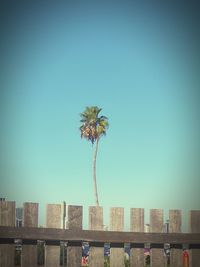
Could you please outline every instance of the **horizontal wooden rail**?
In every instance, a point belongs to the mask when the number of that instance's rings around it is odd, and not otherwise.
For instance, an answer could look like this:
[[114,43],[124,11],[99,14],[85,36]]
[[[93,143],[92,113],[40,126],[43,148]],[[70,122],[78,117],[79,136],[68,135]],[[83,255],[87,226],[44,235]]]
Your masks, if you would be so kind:
[[9,243],[16,239],[21,239],[23,243],[29,243],[27,242],[33,243],[38,240],[43,240],[50,243],[52,242],[54,243],[62,241],[70,242],[75,243],[85,242],[90,242],[94,245],[100,245],[103,243],[119,244],[119,246],[125,243],[138,244],[143,244],[147,243],[154,244],[161,244],[168,243],[173,245],[180,244],[196,245],[197,248],[200,244],[200,233],[150,233],[128,232],[104,231],[82,230],[68,230],[49,228],[20,227],[14,227],[0,226],[0,243]]

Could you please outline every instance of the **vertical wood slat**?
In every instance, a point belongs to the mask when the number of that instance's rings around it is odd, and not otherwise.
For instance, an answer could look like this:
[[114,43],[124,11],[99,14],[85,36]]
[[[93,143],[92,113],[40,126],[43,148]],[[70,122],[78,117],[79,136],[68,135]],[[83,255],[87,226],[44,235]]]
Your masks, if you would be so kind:
[[[7,201],[0,201],[0,226],[15,226],[15,202]],[[13,267],[14,265],[14,244],[0,244],[0,267]]]
[[[124,208],[111,208],[110,211],[110,230],[113,231],[123,231],[124,229]],[[123,267],[124,265],[124,248],[112,248],[111,246],[110,253],[110,267]]]
[[[61,205],[59,204],[48,204],[46,208],[46,227],[49,228],[61,228]],[[45,266],[48,267],[59,267],[60,265],[60,246],[48,245],[46,245],[45,250]]]
[[[101,207],[89,207],[89,230],[103,230],[103,208]],[[92,267],[103,267],[104,265],[104,247],[92,247],[91,245],[89,253],[89,266]]]
[[[131,208],[130,215],[130,231],[133,232],[144,232],[144,209],[138,208]],[[131,248],[130,253],[130,267],[135,267],[133,266],[142,267],[144,266],[144,248]]]
[[[23,208],[23,226],[26,227],[38,227],[38,203],[24,203]],[[28,267],[26,266],[33,267],[37,266],[37,244],[35,245],[23,245],[22,248],[22,267]]]
[[[161,209],[151,209],[150,212],[150,232],[154,232],[161,233],[163,232],[163,210]],[[151,254],[151,266],[154,267],[163,267],[165,263],[164,258],[164,253],[163,249],[156,248],[152,248],[151,251],[150,256]]]
[[[200,233],[200,211],[198,210],[192,210],[194,211],[190,211],[190,232],[193,233]],[[190,254],[190,266],[193,267],[199,267],[200,265],[200,249],[191,249]]]
[[[182,218],[181,214],[181,210],[170,210],[169,213],[169,232],[172,233],[181,233]],[[170,251],[170,267],[182,267],[182,248],[175,248],[177,249],[171,248]]]
[[[82,222],[83,214],[83,210],[82,206],[75,206],[69,205],[68,208],[68,225],[69,229],[82,229]],[[80,267],[81,263],[82,255],[82,244],[81,244],[78,246],[69,245],[67,248],[67,267]]]

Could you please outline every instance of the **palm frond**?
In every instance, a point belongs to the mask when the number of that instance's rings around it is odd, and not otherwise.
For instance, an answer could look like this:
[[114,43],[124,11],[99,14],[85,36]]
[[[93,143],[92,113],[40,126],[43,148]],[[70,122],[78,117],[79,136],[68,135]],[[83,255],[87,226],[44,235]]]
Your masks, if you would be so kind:
[[81,132],[81,136],[83,139],[83,137],[92,142],[93,143],[99,138],[103,135],[105,135],[108,127],[109,126],[108,119],[106,116],[98,116],[102,109],[97,107],[98,106],[92,106],[90,107],[86,107],[83,113],[80,113],[81,118],[80,122],[82,123],[81,127],[79,128]]

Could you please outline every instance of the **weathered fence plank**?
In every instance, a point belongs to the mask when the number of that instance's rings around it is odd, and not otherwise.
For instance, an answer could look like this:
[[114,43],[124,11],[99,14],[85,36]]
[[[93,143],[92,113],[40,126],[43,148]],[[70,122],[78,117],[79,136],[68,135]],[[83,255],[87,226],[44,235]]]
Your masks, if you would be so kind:
[[[15,202],[0,201],[0,226],[15,226]],[[0,267],[13,267],[14,265],[14,244],[0,244]]]
[[[130,231],[133,232],[144,232],[144,209],[138,208],[131,208],[130,215]],[[135,248],[131,247],[130,254],[130,266],[133,267],[137,266],[138,267],[143,267],[144,265],[144,248]]]
[[[37,227],[38,225],[38,203],[24,203],[23,210],[23,226],[26,227]],[[28,267],[26,266],[32,267],[36,267],[37,265],[37,243],[34,245],[25,245],[25,243],[22,247],[22,267]]]
[[[169,233],[181,233],[182,218],[181,214],[181,210],[170,210],[169,213]],[[182,249],[181,247],[177,248],[179,247],[175,248],[171,248],[170,251],[170,267],[182,267]]]
[[[48,204],[46,208],[46,227],[51,228],[61,228],[61,205],[59,204]],[[48,267],[59,267],[60,265],[60,246],[48,245],[46,245],[45,256],[45,266]]]
[[[190,211],[190,232],[193,233],[200,233],[200,211],[194,210],[192,211]],[[191,249],[190,254],[190,258],[191,258],[190,262],[190,266],[193,267],[199,267],[200,265],[200,249]]]
[[[151,209],[150,212],[150,232],[161,233],[163,232],[163,210],[159,209]],[[151,254],[151,266],[154,267],[163,267],[164,265],[164,255],[163,248],[152,248],[151,251],[150,256]]]
[[[113,231],[123,231],[124,227],[124,208],[111,208],[110,211],[110,230]],[[110,267],[123,267],[124,265],[124,248],[112,248],[111,246],[110,253]]]
[[[101,207],[90,207],[89,210],[89,229],[92,230],[98,230],[102,231],[103,229],[103,208]],[[104,265],[104,248],[102,247],[96,247],[90,246],[89,255],[89,266],[92,267],[103,267]]]
[[[68,205],[68,225],[69,229],[79,230],[82,229],[83,207],[82,209],[82,206],[74,206],[70,205],[69,207]],[[68,245],[67,250],[67,267],[80,267],[81,263],[82,253],[82,244],[81,244],[78,246]]]

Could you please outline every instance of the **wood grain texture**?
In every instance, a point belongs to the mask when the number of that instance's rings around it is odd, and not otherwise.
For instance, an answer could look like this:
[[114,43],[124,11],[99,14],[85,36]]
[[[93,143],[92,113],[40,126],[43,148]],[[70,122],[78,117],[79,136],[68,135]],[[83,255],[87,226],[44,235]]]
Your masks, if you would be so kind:
[[[0,202],[0,226],[15,226],[15,202],[11,202],[4,201]],[[14,265],[14,245],[10,244],[0,244],[0,267],[13,267]]]
[[[150,232],[155,233],[162,233],[163,231],[163,210],[161,209],[151,209],[150,212]],[[165,264],[164,256],[164,252],[163,249],[156,248],[152,248],[150,253],[151,257],[151,266],[156,267],[163,267]]]
[[0,225],[3,226],[15,226],[15,202],[9,201],[0,201]]
[[[74,206],[70,205],[69,207],[68,205],[68,225],[69,229],[74,230],[81,230],[82,228],[83,213],[83,209],[82,206]],[[82,253],[82,246],[77,246],[79,247],[73,246],[68,246],[67,249],[67,267],[80,267],[81,263]]]
[[24,203],[23,210],[23,226],[26,227],[37,227],[38,225],[38,209],[39,205],[38,203],[34,203],[26,202],[28,203]]
[[[61,205],[59,204],[48,204],[46,208],[46,227],[51,228],[61,228]],[[48,267],[59,267],[60,265],[60,246],[53,246],[46,245],[45,256],[45,266]]]
[[[194,211],[190,211],[190,232],[193,233],[200,233],[200,211],[196,210],[192,210]],[[199,267],[200,265],[200,249],[191,249],[190,252],[190,266],[193,267]]]
[[[110,230],[113,231],[123,231],[124,229],[124,208],[117,208],[115,207],[110,209]],[[111,248],[110,251],[110,267],[123,267],[124,265],[124,248]]]
[[[170,210],[169,213],[169,233],[181,233],[182,218],[181,211],[181,210]],[[170,266],[173,267],[182,267],[182,249],[178,248],[174,249],[175,248],[171,248],[170,253]]]
[[55,228],[60,229],[61,227],[61,205],[59,204],[48,204],[46,207],[46,227],[49,228]]
[[[133,232],[144,232],[144,209],[138,208],[132,208],[130,211],[130,231]],[[142,248],[131,248],[130,253],[130,267],[135,267],[135,266],[139,267],[143,267],[144,265],[144,249]]]
[[[38,225],[38,208],[39,204],[37,203],[24,203],[23,208],[23,226],[26,227],[37,227]],[[22,267],[28,267],[26,266],[32,267],[36,267],[37,265],[37,246],[35,245],[23,245],[22,248]]]
[[[92,230],[96,230],[103,231],[103,208],[98,206],[94,207],[89,207],[89,229]],[[89,266],[92,267],[103,267],[104,265],[104,248],[102,247],[94,247],[90,246],[89,257]]]

